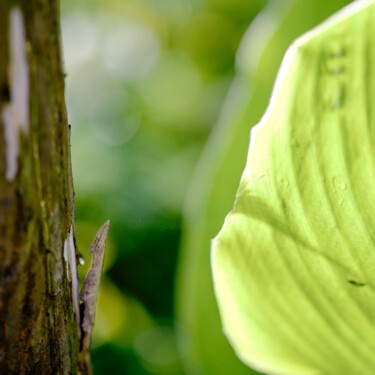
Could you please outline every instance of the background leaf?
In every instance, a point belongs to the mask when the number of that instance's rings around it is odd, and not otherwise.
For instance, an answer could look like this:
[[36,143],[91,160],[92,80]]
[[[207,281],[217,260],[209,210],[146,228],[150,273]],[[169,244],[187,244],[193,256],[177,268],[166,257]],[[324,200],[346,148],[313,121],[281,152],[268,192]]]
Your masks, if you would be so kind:
[[249,374],[253,371],[243,365],[236,357],[222,331],[217,305],[214,294],[210,269],[210,241],[219,231],[226,215],[233,206],[233,201],[245,163],[251,127],[258,122],[268,103],[276,73],[288,45],[299,35],[316,25],[349,1],[338,0],[334,1],[314,0],[277,1],[269,2],[267,8],[261,13],[250,27],[244,37],[237,55],[237,74],[227,98],[220,116],[198,165],[185,207],[185,229],[183,235],[176,293],[177,303],[177,318],[186,330],[186,336],[191,340],[191,355],[184,360],[187,373],[215,375],[240,374]]
[[213,246],[213,264],[215,287],[225,330],[237,353],[245,362],[270,374],[372,374],[375,367],[374,274],[375,267],[374,238],[375,203],[372,197],[375,183],[373,146],[375,141],[375,113],[372,109],[375,90],[374,62],[375,52],[372,41],[375,30],[375,2],[359,0],[292,44],[284,59],[269,108],[253,134],[248,160],[237,195],[235,206]]

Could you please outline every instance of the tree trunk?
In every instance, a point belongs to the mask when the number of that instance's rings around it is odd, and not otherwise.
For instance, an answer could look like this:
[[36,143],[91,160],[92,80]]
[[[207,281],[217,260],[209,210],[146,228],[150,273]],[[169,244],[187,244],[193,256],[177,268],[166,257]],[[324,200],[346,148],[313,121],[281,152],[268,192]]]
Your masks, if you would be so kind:
[[73,190],[70,164],[69,133],[64,98],[64,76],[62,68],[60,41],[59,9],[57,0],[0,0],[0,374],[76,374],[80,343],[79,304],[74,244],[73,215]]

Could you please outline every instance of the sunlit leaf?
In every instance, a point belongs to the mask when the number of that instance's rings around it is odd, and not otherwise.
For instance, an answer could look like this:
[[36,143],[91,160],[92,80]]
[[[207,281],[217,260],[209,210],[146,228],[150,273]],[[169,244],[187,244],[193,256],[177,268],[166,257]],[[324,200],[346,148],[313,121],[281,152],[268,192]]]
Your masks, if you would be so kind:
[[235,206],[213,244],[213,267],[216,293],[225,331],[240,358],[248,364],[269,374],[301,375],[308,374],[373,374],[375,366],[375,225],[375,159],[374,155],[375,133],[375,47],[372,39],[375,34],[375,2],[364,0],[355,2],[321,25],[292,44],[285,57],[277,79],[270,105],[260,124],[254,129],[247,163],[237,195]]
[[185,327],[191,343],[191,354],[186,360],[186,366],[192,374],[219,375],[235,374],[236,375],[253,373],[235,355],[222,331],[217,305],[215,300],[210,269],[210,241],[219,231],[226,215],[233,206],[233,201],[245,164],[251,126],[258,122],[268,103],[276,73],[286,49],[293,39],[315,26],[341,7],[347,4],[350,0],[303,0],[285,1],[277,0],[270,3],[269,7],[262,12],[251,26],[243,39],[237,58],[238,69],[235,81],[226,100],[223,110],[214,129],[198,166],[186,205],[185,216],[185,229],[182,244],[182,252],[178,274],[177,305],[178,319]]

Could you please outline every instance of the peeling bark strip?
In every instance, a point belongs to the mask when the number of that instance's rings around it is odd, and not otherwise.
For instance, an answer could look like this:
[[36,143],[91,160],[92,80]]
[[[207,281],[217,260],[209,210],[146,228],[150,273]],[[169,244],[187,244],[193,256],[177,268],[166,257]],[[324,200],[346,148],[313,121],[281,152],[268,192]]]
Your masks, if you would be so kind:
[[[10,1],[0,0],[0,374],[77,374],[78,359],[80,347],[79,330],[78,292],[74,252],[73,205],[73,192],[69,151],[69,133],[64,100],[64,77],[61,65],[58,0],[28,0]],[[64,244],[66,239],[69,262],[64,257]]]
[[[66,265],[67,277],[71,281],[72,293],[73,310],[76,316],[77,326],[79,327],[80,325],[79,297],[79,290],[77,270],[76,257],[76,252],[74,244],[74,229],[72,224],[68,236],[64,243],[64,257]],[[81,331],[79,328],[78,332],[79,338],[80,338]]]
[[108,219],[102,226],[97,233],[89,249],[92,254],[92,261],[91,266],[87,274],[80,293],[80,298],[82,302],[82,320],[81,327],[82,331],[81,346],[81,350],[79,358],[80,365],[79,366],[81,370],[84,374],[92,374],[92,370],[91,366],[89,353],[92,333],[95,321],[95,315],[98,296],[101,276],[104,260],[106,242],[110,223]]

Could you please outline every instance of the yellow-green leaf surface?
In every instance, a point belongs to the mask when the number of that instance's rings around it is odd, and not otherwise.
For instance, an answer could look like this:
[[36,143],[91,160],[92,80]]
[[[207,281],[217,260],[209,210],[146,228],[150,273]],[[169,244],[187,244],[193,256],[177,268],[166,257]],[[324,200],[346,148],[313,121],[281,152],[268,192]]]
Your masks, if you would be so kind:
[[234,209],[227,218],[222,230],[213,243],[212,261],[216,294],[225,331],[239,357],[250,366],[270,374],[370,375],[375,373],[375,138],[375,2],[364,0],[352,3],[327,21],[292,44],[282,63],[268,110],[257,127],[252,132],[247,164],[241,180]]
[[178,274],[178,285],[176,289],[177,311],[177,318],[186,333],[186,341],[190,347],[189,355],[184,357],[184,364],[188,374],[198,375],[249,375],[255,373],[237,358],[222,331],[217,304],[215,299],[210,264],[210,242],[222,226],[225,216],[233,206],[234,197],[245,165],[251,127],[259,121],[268,104],[276,74],[286,50],[293,40],[322,21],[347,4],[349,0],[274,0],[268,2],[267,8],[261,12],[245,34],[237,56],[237,68],[236,77],[226,99],[224,106],[200,161],[191,185],[184,215],[185,223]]

